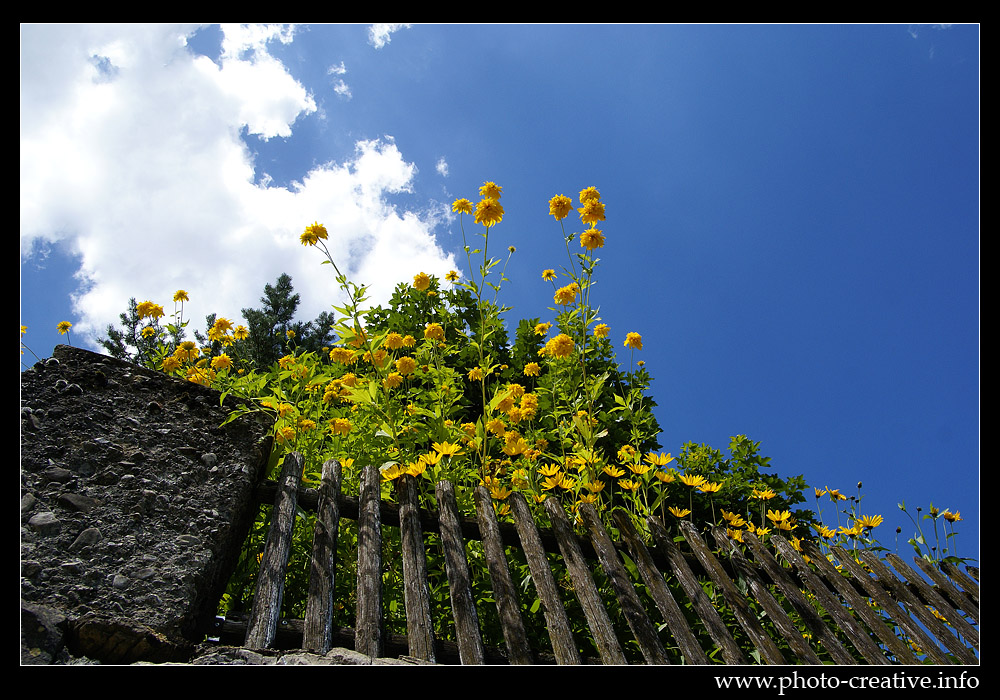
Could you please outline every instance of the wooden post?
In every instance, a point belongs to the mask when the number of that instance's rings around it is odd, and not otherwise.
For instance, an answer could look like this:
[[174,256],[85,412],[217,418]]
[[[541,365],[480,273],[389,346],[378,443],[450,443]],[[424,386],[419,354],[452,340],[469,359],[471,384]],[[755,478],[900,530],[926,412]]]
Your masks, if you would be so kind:
[[567,515],[561,503],[555,497],[549,497],[543,503],[552,524],[562,556],[573,583],[575,594],[581,605],[603,663],[609,665],[627,665],[627,660],[616,637],[612,624],[600,596]]
[[308,594],[304,625],[303,647],[324,654],[332,647],[334,597],[339,511],[338,501],[341,481],[341,465],[336,459],[330,459],[323,464],[313,541]]
[[520,604],[504,553],[500,532],[490,495],[484,485],[478,485],[474,492],[474,497],[488,568],[493,585],[493,590],[498,609],[501,624],[511,664],[532,664],[533,660],[520,613]]
[[615,510],[612,516],[627,545],[638,570],[653,599],[664,618],[686,662],[690,664],[708,664],[709,660],[691,631],[681,609],[667,586],[662,573],[657,569],[650,553],[636,531],[634,526],[627,514],[621,510]]
[[458,510],[453,485],[448,481],[439,481],[436,486],[436,495],[440,511],[439,520],[453,615],[455,622],[460,662],[466,665],[485,663],[482,639],[478,619],[471,588],[471,577],[462,537]]
[[381,474],[373,464],[362,468],[360,488],[358,525],[357,610],[355,632],[355,650],[372,657],[381,657],[383,644],[382,623],[382,575],[380,495]]
[[274,507],[271,516],[271,522],[260,566],[251,614],[244,645],[249,648],[268,648],[272,643],[276,633],[280,615],[286,569],[290,555],[292,534],[295,517],[298,485],[303,472],[304,460],[300,453],[294,452],[285,455]]
[[581,664],[582,661],[570,627],[568,617],[553,577],[551,566],[545,554],[539,533],[525,499],[521,493],[515,491],[507,498],[515,517],[515,522],[536,590],[541,601],[547,628],[557,663],[562,664]]
[[431,662],[435,661],[433,625],[431,620],[426,558],[419,512],[418,486],[414,477],[404,475],[394,480],[397,497],[400,506],[399,514],[400,520],[402,565],[404,580],[404,601],[407,625],[408,651],[409,656]]
[[607,575],[616,594],[628,624],[648,664],[662,665],[671,664],[658,637],[656,628],[646,615],[632,582],[615,549],[614,545],[601,522],[596,510],[591,503],[584,503],[579,506],[585,525],[602,567]]
[[684,556],[672,540],[661,521],[656,516],[648,516],[647,524],[655,542],[657,550],[667,562],[672,572],[678,579],[684,590],[710,635],[720,649],[724,660],[729,664],[747,664],[748,662],[741,649],[735,641],[708,597]]

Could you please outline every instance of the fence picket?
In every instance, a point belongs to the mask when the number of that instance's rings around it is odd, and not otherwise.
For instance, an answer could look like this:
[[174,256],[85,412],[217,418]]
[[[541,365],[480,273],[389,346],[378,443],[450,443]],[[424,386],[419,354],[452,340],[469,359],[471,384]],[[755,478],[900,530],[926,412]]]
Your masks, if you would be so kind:
[[612,541],[592,504],[583,502],[579,507],[584,523],[603,569],[607,575],[616,594],[627,622],[648,664],[662,665],[671,663],[658,637],[656,628],[645,613],[628,573],[618,556]]
[[484,653],[477,613],[471,588],[471,577],[461,532],[459,514],[453,485],[449,481],[443,480],[436,485],[436,495],[440,514],[439,519],[442,548],[444,553],[453,617],[454,617],[461,664],[484,664]]
[[324,462],[322,469],[316,523],[314,530],[308,593],[304,624],[303,648],[325,653],[331,648],[333,633],[333,618],[337,544],[337,536],[339,524],[339,499],[342,474],[339,461],[331,459]]
[[580,543],[577,539],[564,509],[558,499],[549,496],[543,503],[553,527],[565,565],[573,583],[574,592],[582,607],[594,640],[603,663],[619,665],[628,663],[614,632],[612,624],[582,553]]
[[284,460],[270,526],[261,562],[253,604],[244,645],[250,648],[267,648],[272,644],[278,627],[287,565],[290,557],[292,536],[296,507],[298,486],[303,472],[304,460],[300,453],[289,453]]
[[670,569],[678,579],[685,592],[713,640],[719,648],[724,660],[730,664],[746,664],[747,660],[739,646],[735,641],[708,597],[687,561],[669,536],[661,521],[654,516],[648,516],[647,522],[658,552],[668,563]]
[[503,549],[503,545],[491,497],[485,486],[479,484],[474,491],[475,505],[479,522],[487,565],[493,585],[493,591],[511,664],[533,664],[533,657],[527,638],[520,612],[520,604],[517,594],[517,590],[513,583]]
[[751,639],[755,647],[768,664],[785,664],[786,662],[774,641],[766,634],[746,600],[740,593],[711,552],[704,541],[690,522],[682,520],[680,524],[682,535],[692,549],[703,568],[717,585],[741,626]]
[[410,657],[435,662],[433,625],[430,610],[430,599],[425,548],[420,520],[417,485],[413,476],[405,475],[394,481],[397,498],[400,505],[401,554],[404,583],[404,601]]
[[568,618],[553,577],[551,566],[545,554],[540,537],[524,496],[515,491],[507,498],[512,510],[524,553],[530,569],[535,588],[541,602],[547,628],[557,663],[562,664],[581,664],[582,660],[573,637]]
[[355,635],[355,650],[373,657],[381,657],[383,645],[382,616],[382,548],[380,501],[380,473],[373,464],[362,468],[360,485],[358,527],[357,600]]

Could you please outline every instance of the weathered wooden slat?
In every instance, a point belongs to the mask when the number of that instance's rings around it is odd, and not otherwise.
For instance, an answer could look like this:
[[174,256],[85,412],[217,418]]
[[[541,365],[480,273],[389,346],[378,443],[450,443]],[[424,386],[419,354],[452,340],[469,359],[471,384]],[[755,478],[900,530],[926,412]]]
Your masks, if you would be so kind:
[[403,475],[394,481],[397,498],[400,508],[401,553],[404,586],[404,603],[409,644],[409,656],[432,662],[436,660],[433,623],[431,618],[429,584],[427,575],[426,552],[420,522],[418,484],[413,476]]
[[[888,553],[886,557],[896,571],[910,582],[918,591],[922,598],[926,601],[948,620],[948,624],[955,629],[955,633],[935,617],[938,623],[937,635],[939,639],[943,634],[953,639],[956,632],[965,636],[975,648],[979,649],[979,632],[960,615],[952,607],[934,588],[929,585],[910,567],[903,560],[893,553]],[[957,648],[967,649],[961,641],[956,639],[954,643]],[[947,647],[951,649],[952,645],[942,639]]]
[[333,633],[333,617],[339,511],[338,502],[342,474],[340,462],[333,458],[323,463],[319,493],[319,497],[310,566],[309,586],[304,623],[303,648],[317,651],[324,654],[331,648]]
[[[925,628],[929,631],[950,651],[963,663],[970,664],[978,663],[973,653],[945,627],[907,587],[875,554],[867,550],[860,550],[859,555],[866,564],[882,581],[890,586],[898,599],[904,602],[909,612],[917,618]],[[903,568],[910,569],[904,563]],[[947,662],[952,664],[952,659]]]
[[680,525],[682,534],[694,552],[702,567],[717,585],[741,626],[748,635],[767,664],[785,664],[786,662],[777,646],[764,631],[745,598],[736,588],[695,528],[689,521],[681,520]]
[[582,553],[581,547],[563,507],[555,497],[548,497],[543,504],[552,524],[565,565],[573,583],[574,592],[583,610],[602,661],[605,665],[623,665],[628,663],[615,634],[612,624]]
[[649,619],[635,590],[634,585],[616,551],[612,541],[592,504],[584,503],[579,506],[583,521],[601,564],[618,598],[622,610],[647,663],[651,665],[664,665],[671,663],[658,637],[656,626]]
[[359,503],[356,623],[355,628],[355,651],[377,658],[382,655],[383,642],[382,607],[382,541],[379,502],[381,477],[378,469],[372,464],[363,468],[361,472]]
[[[898,662],[908,664],[919,663],[909,646],[897,637],[887,624],[886,619],[880,616],[860,595],[850,581],[837,571],[822,552],[812,542],[802,542],[804,552],[810,559],[810,563],[817,568],[821,579],[838,593],[852,610],[856,612],[883,643]],[[777,535],[772,535],[772,539],[776,544],[784,557],[792,563],[805,579],[803,572],[811,570],[809,565],[787,540]]]
[[484,654],[481,634],[471,586],[471,577],[461,532],[460,519],[453,485],[444,479],[436,484],[436,496],[438,501],[441,542],[445,560],[453,616],[455,623],[460,660],[463,665],[476,665],[484,663]]
[[[947,656],[939,649],[937,644],[910,616],[893,597],[897,594],[892,583],[899,584],[899,580],[890,574],[890,579],[883,581],[881,574],[874,578],[847,552],[839,546],[831,546],[831,550],[840,565],[850,573],[854,580],[860,584],[876,604],[882,608],[894,623],[904,630],[935,663],[942,664],[951,663]],[[893,596],[888,594],[891,589]]]
[[943,562],[942,567],[949,576],[970,596],[977,605],[980,605],[979,579],[978,568],[970,567],[968,573],[964,572],[951,562]]
[[511,664],[533,664],[533,655],[529,645],[520,611],[520,604],[504,552],[498,524],[490,495],[485,486],[480,485],[475,488],[474,499],[482,536],[487,565],[493,586],[493,591]]
[[611,515],[621,534],[641,576],[666,623],[687,664],[705,664],[710,663],[707,656],[690,629],[681,609],[667,586],[663,575],[657,568],[651,554],[645,544],[641,539],[627,514],[619,509]]
[[647,525],[655,543],[655,553],[665,561],[669,569],[678,580],[698,616],[720,651],[725,662],[729,664],[744,664],[748,662],[741,649],[735,641],[708,597],[683,554],[671,539],[661,521],[656,516],[648,516]]
[[[753,598],[764,610],[796,656],[805,663],[820,664],[821,660],[792,621],[780,603],[774,598],[758,572],[762,569],[775,581],[774,570],[758,560],[761,569],[756,569],[746,558],[736,544],[721,528],[712,527],[711,531],[719,550],[726,552],[746,582]],[[805,600],[797,600],[792,604],[802,617],[807,627],[819,636],[820,631],[812,628],[823,626],[821,620],[817,626],[817,616]],[[747,538],[747,545],[751,542],[746,531],[743,536]],[[801,598],[797,588],[790,586],[794,591]],[[788,599],[789,593],[782,587],[783,592]],[[759,551],[754,549],[755,556],[760,555]],[[849,663],[853,663],[848,654]]]
[[303,472],[304,460],[300,453],[294,452],[285,456],[279,481],[279,487],[271,517],[271,522],[260,566],[251,614],[244,646],[251,648],[268,648],[273,641],[279,622],[286,570],[290,556],[292,535],[296,510],[297,489]]
[[508,498],[525,555],[536,591],[539,595],[548,633],[550,638],[557,663],[566,665],[581,664],[582,660],[575,642],[564,605],[559,595],[550,564],[546,556],[538,530],[524,496],[518,492],[514,492]]
[[923,558],[914,556],[913,560],[918,566],[938,587],[948,599],[953,607],[960,610],[973,619],[974,623],[979,624],[979,607],[968,594],[962,591],[940,570]]
[[[799,588],[799,584],[794,581],[753,533],[746,532],[743,536],[753,551],[755,560],[764,567],[768,574],[802,618],[805,624],[819,640],[836,663],[846,665],[859,663],[854,656],[844,647],[833,631],[818,614],[815,609]],[[842,603],[834,598],[824,587],[820,586],[817,598],[828,614],[842,626],[841,630],[853,641],[864,657],[870,656],[869,663],[888,663],[884,656],[867,634],[843,609]]]

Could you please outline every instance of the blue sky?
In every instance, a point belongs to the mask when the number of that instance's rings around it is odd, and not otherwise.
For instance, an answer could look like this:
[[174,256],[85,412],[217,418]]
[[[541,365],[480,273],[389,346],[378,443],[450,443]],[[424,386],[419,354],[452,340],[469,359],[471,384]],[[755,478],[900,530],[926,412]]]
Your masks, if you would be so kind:
[[22,342],[43,358],[62,340],[54,326],[70,320],[72,344],[88,347],[131,297],[169,304],[176,288],[189,292],[188,316],[197,322],[210,312],[238,320],[241,308],[257,305],[264,285],[287,271],[302,296],[301,317],[309,320],[338,300],[329,270],[296,237],[314,219],[330,228],[333,250],[355,281],[371,285],[375,302],[416,273],[467,272],[451,201],[476,197],[483,180],[501,184],[506,215],[490,238],[516,247],[503,296],[511,320],[550,315],[551,287],[539,274],[566,258],[559,226],[547,213],[548,198],[596,185],[608,209],[595,299],[619,346],[627,331],[641,332],[665,450],[677,453],[687,440],[724,449],[736,433],[760,441],[776,472],[851,493],[863,481],[862,512],[887,518],[878,533],[891,548],[897,524],[907,539],[914,527],[895,504],[960,510],[958,555],[979,558],[979,26],[978,25],[323,25],[268,27],[129,25],[21,25],[21,324],[29,328]]

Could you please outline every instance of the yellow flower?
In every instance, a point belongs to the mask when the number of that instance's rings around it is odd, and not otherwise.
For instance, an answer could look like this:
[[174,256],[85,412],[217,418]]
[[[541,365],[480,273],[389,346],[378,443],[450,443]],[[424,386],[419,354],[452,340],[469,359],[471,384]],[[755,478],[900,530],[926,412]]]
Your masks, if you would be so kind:
[[137,305],[137,312],[140,319],[148,317],[155,319],[165,316],[165,313],[162,306],[147,300]]
[[620,468],[613,465],[607,465],[603,468],[603,472],[614,478],[622,476],[626,472]]
[[497,200],[501,197],[502,188],[491,181],[487,181],[479,188],[479,193],[482,198]]
[[878,526],[884,521],[881,515],[870,516],[866,515],[858,519],[856,524],[861,526],[863,528],[873,528]]
[[552,281],[556,279],[557,275],[553,269],[545,269],[542,273],[542,279],[546,281]]
[[194,341],[182,341],[174,352],[174,356],[181,361],[192,361],[198,357],[198,350]]
[[458,212],[467,214],[471,214],[473,210],[473,206],[470,200],[463,198],[455,200],[452,206],[453,212]]
[[682,483],[691,487],[699,487],[707,481],[705,477],[700,475],[690,475],[684,474],[679,477]]
[[709,493],[709,494],[718,492],[722,488],[721,484],[713,482],[707,482],[699,486],[698,485],[698,490],[704,493]]
[[669,471],[657,470],[659,471],[654,472],[655,477],[663,483],[670,483],[674,481],[675,477],[673,473]]
[[391,350],[397,350],[403,347],[403,336],[396,332],[391,332],[386,336],[385,345]]
[[151,326],[148,326],[142,329],[141,334],[144,338],[149,338],[155,336],[157,332],[155,328]]
[[946,510],[942,513],[942,517],[943,517],[950,522],[954,522],[961,521],[962,519],[959,512],[952,513],[948,510]]
[[293,428],[289,426],[283,426],[277,430],[275,437],[279,444],[285,444],[294,440],[295,436],[295,432]]
[[747,523],[741,515],[722,510],[722,514],[724,518],[732,528],[739,528],[745,526]]
[[535,326],[534,330],[535,334],[541,336],[545,336],[552,327],[552,323],[540,323]]
[[768,500],[775,497],[776,493],[772,490],[768,488],[768,489],[759,490],[755,488],[753,490],[753,497],[758,498],[762,500]]
[[228,355],[224,353],[212,358],[211,367],[216,370],[229,369],[232,367],[232,362]]
[[162,370],[167,373],[171,373],[180,368],[181,362],[175,355],[171,355],[164,358],[161,365]]
[[329,421],[328,425],[330,432],[336,435],[346,436],[349,433],[353,426],[350,420],[343,418],[336,418]]
[[445,337],[445,332],[441,325],[435,322],[427,323],[424,333],[425,338],[442,341]]
[[408,356],[404,356],[396,361],[396,366],[399,373],[405,376],[413,372],[416,367],[416,361],[412,358]]
[[450,270],[445,276],[446,281],[451,282],[456,282],[459,278],[459,273],[454,270]]
[[641,476],[648,472],[651,467],[647,464],[635,463],[629,463],[627,466],[631,471],[637,475]]
[[593,224],[605,220],[605,205],[597,199],[590,199],[585,202],[583,207],[578,209],[582,223]]
[[277,410],[279,416],[284,417],[289,415],[293,413],[295,409],[293,405],[288,403],[279,403]]
[[827,492],[825,491],[814,487],[814,492],[815,496],[817,499],[821,496]]
[[679,518],[683,518],[691,513],[691,509],[681,509],[674,506],[670,506],[668,510],[675,516]]
[[463,454],[460,445],[450,443],[446,441],[442,442],[436,442],[432,444],[432,449],[442,455],[452,457]]
[[738,529],[727,529],[727,535],[732,539],[739,542],[743,543],[743,531]]
[[605,486],[605,482],[597,480],[599,481],[592,481],[585,484],[586,488],[593,493],[596,494],[603,490]]
[[662,467],[675,460],[670,453],[662,453],[657,454],[653,452],[647,453],[644,458],[652,465]]
[[813,525],[813,527],[820,536],[827,539],[832,539],[836,535],[836,531],[822,525]]
[[302,431],[312,430],[315,429],[316,425],[315,421],[305,418],[301,418],[297,421],[296,426]]
[[392,481],[406,474],[408,469],[409,468],[397,463],[392,464],[383,468],[380,471],[383,481]]
[[640,334],[635,332],[629,332],[626,336],[623,346],[626,347],[630,347],[637,350],[643,350],[642,342],[642,338]]
[[525,376],[536,377],[540,375],[540,367],[537,363],[533,362],[528,362],[524,367],[523,371]]
[[354,351],[341,347],[335,347],[330,351],[329,356],[331,361],[341,364],[352,364],[355,359]]
[[591,251],[604,246],[605,240],[603,233],[595,228],[591,228],[581,233],[580,240],[581,246]]
[[563,482],[563,476],[560,472],[554,475],[547,477],[543,480],[541,485],[544,490],[549,490],[561,486]]
[[557,195],[549,200],[549,213],[556,218],[557,221],[566,217],[573,207],[571,198],[562,195]]
[[403,380],[402,376],[397,372],[391,372],[383,381],[383,385],[388,389],[394,389],[401,385]]
[[566,334],[560,334],[547,342],[543,352],[555,358],[563,358],[567,357],[574,351],[575,345],[574,341]]
[[766,516],[768,519],[777,524],[788,520],[792,516],[788,510],[780,511],[772,510],[768,509]]
[[607,324],[603,323],[598,325],[594,329],[594,336],[597,338],[603,338],[608,336],[610,329]]
[[590,201],[599,201],[601,195],[594,185],[586,188],[579,193],[579,200],[584,204]]
[[484,378],[484,373],[481,367],[474,367],[469,371],[467,376],[470,381],[482,381]]
[[475,210],[475,222],[488,227],[501,222],[504,212],[503,208],[496,199],[487,198],[478,203]]
[[246,326],[238,325],[233,331],[233,337],[237,340],[241,340],[246,339],[249,335],[249,330]]
[[633,481],[630,479],[623,479],[618,482],[618,486],[628,491],[636,492],[642,484],[637,481]]
[[328,238],[327,228],[315,221],[314,224],[306,227],[304,231],[300,236],[300,242],[306,246],[314,246],[320,241]]
[[495,483],[489,487],[490,496],[495,500],[504,500],[512,493],[511,489],[498,483]]
[[543,465],[539,467],[538,472],[544,476],[554,476],[560,473],[560,467],[555,464],[549,464],[547,465]]
[[184,301],[189,301],[189,298],[187,292],[183,290],[177,290],[173,297],[173,302]]
[[578,293],[580,292],[580,288],[578,284],[574,282],[570,284],[558,289],[554,296],[555,303],[562,305],[567,305],[574,302]]
[[835,502],[841,500],[846,500],[847,497],[840,493],[838,489],[831,489],[827,488],[826,492],[830,497],[831,501]]
[[413,287],[419,291],[426,291],[430,284],[430,276],[423,272],[421,272],[414,276]]

